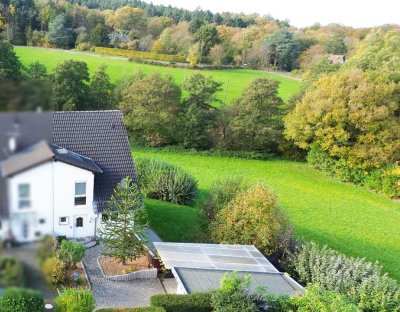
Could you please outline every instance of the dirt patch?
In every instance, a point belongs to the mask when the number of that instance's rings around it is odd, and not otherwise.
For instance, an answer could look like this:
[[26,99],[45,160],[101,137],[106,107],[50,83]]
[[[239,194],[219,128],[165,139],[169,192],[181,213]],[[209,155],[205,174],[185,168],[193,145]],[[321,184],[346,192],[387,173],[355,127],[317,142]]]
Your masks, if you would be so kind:
[[[66,271],[66,278],[64,284],[65,287],[75,287],[77,286],[85,288],[89,288],[89,285],[87,279],[86,281],[86,276],[83,269],[82,263],[78,263],[76,268],[73,269],[71,268]],[[79,277],[77,281],[75,282],[72,276],[73,276],[74,271],[75,272],[79,273]]]
[[102,268],[105,275],[119,275],[126,274],[137,271],[142,270],[148,269],[152,267],[145,255],[133,261],[127,261],[125,265],[119,262],[119,260],[113,257],[100,257],[99,262]]

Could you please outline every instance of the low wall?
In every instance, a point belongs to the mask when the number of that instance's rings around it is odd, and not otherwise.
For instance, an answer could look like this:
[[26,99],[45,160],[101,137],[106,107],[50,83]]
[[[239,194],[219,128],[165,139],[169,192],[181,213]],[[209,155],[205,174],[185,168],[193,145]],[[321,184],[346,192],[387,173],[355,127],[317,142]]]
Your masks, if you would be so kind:
[[100,256],[97,260],[98,265],[101,271],[103,277],[108,280],[117,281],[126,281],[138,279],[153,279],[157,278],[157,269],[153,268],[142,270],[120,275],[106,275],[104,272],[99,260],[101,258]]

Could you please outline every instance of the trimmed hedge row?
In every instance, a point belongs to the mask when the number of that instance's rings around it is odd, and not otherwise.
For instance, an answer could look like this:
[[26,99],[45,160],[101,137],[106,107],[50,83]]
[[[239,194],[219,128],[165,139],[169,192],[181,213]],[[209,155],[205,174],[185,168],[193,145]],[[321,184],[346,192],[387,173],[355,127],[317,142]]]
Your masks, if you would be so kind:
[[176,62],[185,63],[187,59],[183,56],[179,55],[174,55],[162,54],[146,52],[131,50],[118,49],[114,48],[96,47],[94,50],[96,53],[107,54],[125,57],[136,59],[146,59],[163,61],[172,62]]
[[151,307],[147,307],[129,308],[110,308],[100,309],[96,311],[98,312],[165,312],[165,309],[161,307],[153,307],[149,306]]
[[162,307],[164,308],[166,312],[212,312],[213,310],[211,303],[211,293],[192,293],[194,294],[182,295],[174,294],[170,294],[156,295],[151,297],[151,306]]
[[29,289],[14,287],[9,287],[11,288],[6,288],[3,294],[0,298],[0,311],[3,312],[44,312],[44,300],[40,292]]

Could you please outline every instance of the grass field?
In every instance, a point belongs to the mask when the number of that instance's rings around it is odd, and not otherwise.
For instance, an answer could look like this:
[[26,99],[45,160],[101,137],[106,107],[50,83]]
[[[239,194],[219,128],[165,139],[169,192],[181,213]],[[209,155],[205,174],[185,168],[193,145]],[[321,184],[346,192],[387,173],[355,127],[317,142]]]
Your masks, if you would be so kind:
[[[197,178],[202,195],[206,194],[215,179],[236,175],[242,176],[252,183],[259,181],[264,181],[274,189],[278,196],[281,207],[286,211],[295,229],[296,236],[326,244],[335,249],[348,255],[364,257],[371,261],[378,260],[390,275],[400,280],[400,203],[394,202],[356,186],[339,182],[328,177],[321,172],[315,170],[304,163],[282,160],[260,161],[218,157],[189,155],[148,150],[134,149],[133,156],[158,157],[183,167]],[[196,208],[178,206],[155,201],[147,201],[152,225],[164,240],[186,241],[195,230],[197,221]]]
[[[94,72],[100,64],[105,63],[108,67],[108,72],[113,81],[124,76],[127,76],[140,69],[143,73],[148,74],[154,72],[171,75],[177,83],[181,84],[186,77],[191,75],[195,72],[194,70],[173,68],[167,67],[135,63],[109,56],[103,56],[96,54],[92,54],[62,50],[27,47],[15,47],[15,50],[23,65],[28,65],[37,61],[45,65],[49,71],[53,70],[55,66],[68,59],[73,59],[85,61],[88,65],[91,74]],[[291,96],[299,90],[301,82],[297,80],[279,74],[253,70],[234,69],[230,70],[201,70],[200,72],[206,75],[211,75],[214,79],[223,83],[224,90],[219,94],[219,98],[228,104],[241,95],[243,89],[255,78],[263,77],[276,80],[280,82],[279,93],[284,100],[288,100]]]

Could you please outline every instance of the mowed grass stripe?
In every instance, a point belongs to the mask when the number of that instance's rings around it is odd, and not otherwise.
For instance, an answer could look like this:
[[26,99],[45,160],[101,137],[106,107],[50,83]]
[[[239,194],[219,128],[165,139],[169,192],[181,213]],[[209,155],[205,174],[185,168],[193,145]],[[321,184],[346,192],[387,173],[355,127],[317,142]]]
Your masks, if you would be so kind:
[[[161,152],[149,150],[134,149],[133,156],[139,156],[158,157],[180,166],[190,172],[198,179],[200,188],[203,195],[208,192],[214,180],[234,175],[242,176],[252,183],[263,181],[272,187],[278,196],[281,207],[286,211],[294,227],[296,235],[331,247],[350,256],[364,257],[371,261],[379,261],[390,275],[400,280],[400,203],[391,201],[384,197],[373,193],[363,188],[337,181],[303,163],[283,160],[259,161],[219,157],[203,156]],[[175,211],[171,211],[170,219],[174,218]],[[162,221],[159,221],[158,227],[162,228]],[[168,219],[163,211],[163,217]],[[195,216],[190,221],[195,222]],[[178,222],[176,228],[181,227]],[[153,209],[155,213],[159,210]]]
[[182,84],[185,78],[196,72],[212,76],[214,79],[223,83],[223,89],[219,94],[219,99],[228,104],[240,97],[244,88],[253,80],[257,78],[263,77],[276,80],[280,82],[279,95],[286,101],[300,89],[301,82],[295,79],[291,78],[275,73],[244,69],[214,70],[195,70],[174,68],[152,65],[135,63],[116,57],[63,50],[41,48],[29,47],[15,47],[15,50],[22,63],[26,66],[37,61],[45,65],[50,72],[59,64],[68,59],[72,59],[85,61],[88,65],[91,75],[103,63],[108,66],[108,73],[113,81],[133,73],[139,69],[145,74],[156,72],[171,75],[178,84]]

